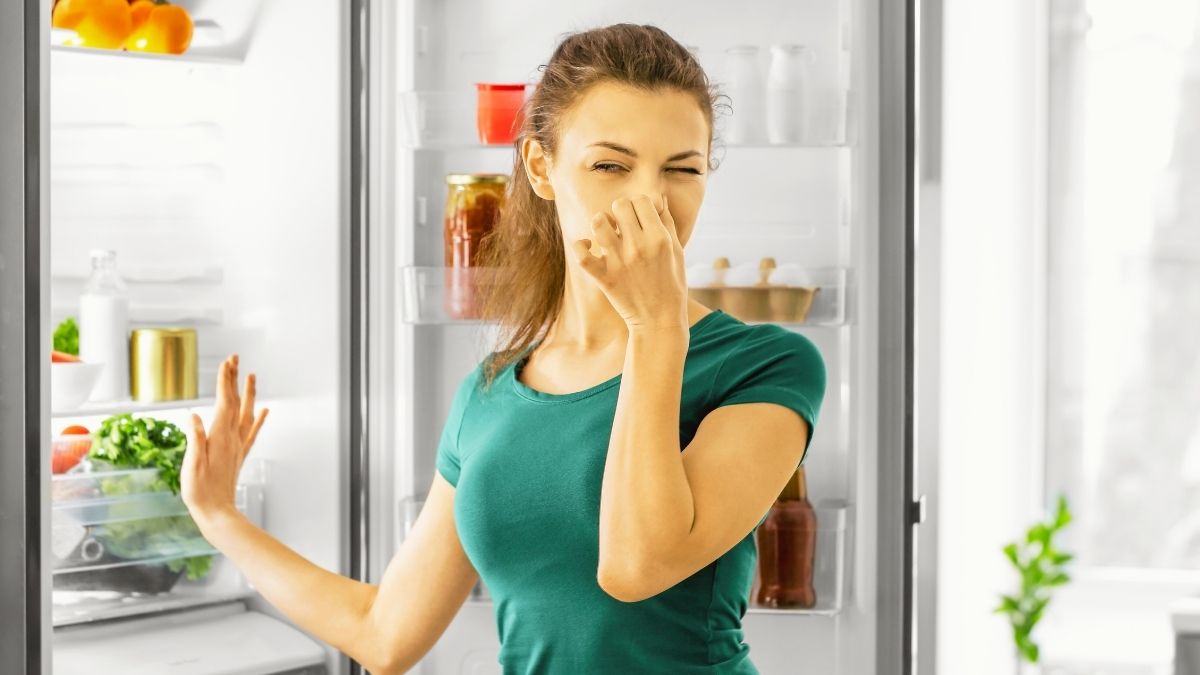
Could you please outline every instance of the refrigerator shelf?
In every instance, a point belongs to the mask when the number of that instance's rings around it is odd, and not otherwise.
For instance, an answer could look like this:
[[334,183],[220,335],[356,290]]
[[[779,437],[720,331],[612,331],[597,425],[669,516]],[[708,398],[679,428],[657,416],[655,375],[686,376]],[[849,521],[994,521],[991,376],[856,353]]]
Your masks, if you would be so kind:
[[188,50],[181,54],[165,54],[86,47],[71,43],[79,38],[73,29],[51,28],[50,35],[51,49],[53,53],[89,58],[95,57],[124,59],[135,61],[177,62],[183,64],[240,65],[243,61],[242,55],[234,53],[234,46],[228,42],[223,27],[212,19],[193,19],[193,34]]
[[214,406],[216,402],[214,395],[195,399],[171,400],[148,402],[141,402],[130,399],[112,402],[88,402],[77,408],[66,410],[52,410],[50,418],[77,418],[93,416],[107,416],[115,414],[128,413],[136,415],[141,413],[164,410],[189,410]]
[[[797,283],[816,292],[804,292],[800,286],[761,288],[729,286],[719,287],[689,287],[690,296],[711,308],[719,308],[747,323],[774,323],[787,326],[840,326],[846,323],[845,296],[847,272],[845,268],[802,268],[795,271]],[[417,266],[403,266],[399,275],[401,314],[403,322],[417,324],[470,324],[481,323],[473,301],[475,290],[495,277],[490,268],[460,268]]]
[[[403,148],[422,150],[441,150],[472,149],[514,152],[513,143],[485,144],[479,140],[476,123],[476,92],[468,89],[463,91],[429,90],[411,90],[399,92],[399,114],[398,145]],[[799,149],[849,148],[851,144],[839,139],[816,138],[796,143],[770,143],[765,141],[746,143],[728,143],[716,138],[713,147],[730,149],[743,148]]]

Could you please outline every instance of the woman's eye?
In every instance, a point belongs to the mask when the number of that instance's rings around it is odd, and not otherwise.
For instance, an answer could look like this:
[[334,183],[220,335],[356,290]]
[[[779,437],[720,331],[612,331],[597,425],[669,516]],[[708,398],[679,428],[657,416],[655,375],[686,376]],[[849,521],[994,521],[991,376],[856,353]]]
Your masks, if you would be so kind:
[[[593,170],[611,173],[615,170],[624,170],[619,165],[608,163],[598,163],[593,166]],[[701,172],[695,169],[687,167],[669,167],[668,171],[677,171],[695,174],[696,175],[702,175]]]

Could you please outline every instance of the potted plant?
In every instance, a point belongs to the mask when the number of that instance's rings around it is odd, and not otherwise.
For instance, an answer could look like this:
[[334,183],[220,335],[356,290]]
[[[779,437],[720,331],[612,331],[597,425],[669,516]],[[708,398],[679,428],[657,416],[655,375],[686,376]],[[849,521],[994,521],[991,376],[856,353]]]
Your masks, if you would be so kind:
[[1016,654],[1016,671],[1018,675],[1027,672],[1040,673],[1040,652],[1038,644],[1033,640],[1032,633],[1050,600],[1053,589],[1068,582],[1070,578],[1064,567],[1074,556],[1057,549],[1053,542],[1054,536],[1072,520],[1065,497],[1060,494],[1057,499],[1056,513],[1047,521],[1035,523],[1027,531],[1023,541],[1011,542],[1002,550],[1020,577],[1020,589],[1012,595],[1002,594],[1000,604],[993,611],[1007,615],[1012,628]]

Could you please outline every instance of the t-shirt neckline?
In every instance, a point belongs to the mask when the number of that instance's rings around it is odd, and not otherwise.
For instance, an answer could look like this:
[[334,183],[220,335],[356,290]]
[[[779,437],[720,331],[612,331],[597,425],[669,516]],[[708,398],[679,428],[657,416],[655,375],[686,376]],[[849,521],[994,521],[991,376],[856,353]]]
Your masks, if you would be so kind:
[[[507,370],[507,376],[515,393],[524,398],[533,401],[543,403],[565,403],[575,401],[589,397],[616,386],[620,382],[622,377],[621,373],[609,379],[580,391],[565,393],[548,393],[533,388],[520,381],[517,376],[519,370],[524,364],[530,352],[540,343],[540,339],[529,345],[519,358],[512,363]],[[690,338],[694,338],[713,321],[717,314],[725,314],[719,307],[714,309],[691,325],[689,329]]]

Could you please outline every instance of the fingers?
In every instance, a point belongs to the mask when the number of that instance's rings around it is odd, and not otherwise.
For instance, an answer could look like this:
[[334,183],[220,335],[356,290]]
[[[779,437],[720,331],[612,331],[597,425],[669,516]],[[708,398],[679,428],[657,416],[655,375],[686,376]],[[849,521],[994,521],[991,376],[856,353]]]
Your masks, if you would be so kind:
[[248,455],[253,445],[258,433],[264,422],[269,412],[269,408],[263,408],[251,428],[248,436],[244,442],[242,458],[243,462]]
[[605,253],[619,251],[621,244],[620,238],[616,233],[607,215],[603,213],[598,213],[593,216],[591,223],[592,231],[597,244],[605,250]]
[[247,376],[245,385],[244,394],[242,398],[238,417],[239,423],[239,428],[245,428],[253,419],[253,407],[256,390],[256,376],[252,373]]
[[623,243],[623,251],[629,253],[641,246],[644,235],[644,229],[640,222],[632,201],[628,198],[620,198],[613,201],[611,205],[612,212],[619,225],[621,235],[620,239]]
[[201,420],[198,415],[193,413],[191,416],[192,420],[193,434],[194,441],[193,445],[194,461],[199,462],[205,461],[207,454],[207,437]]
[[590,251],[592,245],[592,241],[588,239],[581,239],[573,242],[572,246],[575,251],[577,259],[581,267],[587,272],[598,279],[602,278],[607,268],[606,264],[602,258],[592,255]]
[[670,237],[675,244],[682,249],[682,245],[678,235],[676,224],[671,213],[670,213],[667,201],[667,197],[664,193],[663,198],[663,206],[660,217]]

